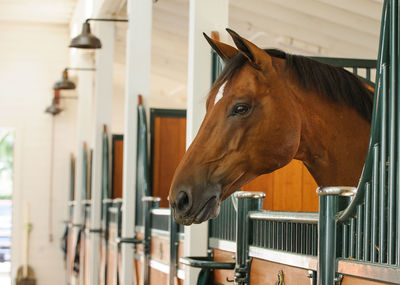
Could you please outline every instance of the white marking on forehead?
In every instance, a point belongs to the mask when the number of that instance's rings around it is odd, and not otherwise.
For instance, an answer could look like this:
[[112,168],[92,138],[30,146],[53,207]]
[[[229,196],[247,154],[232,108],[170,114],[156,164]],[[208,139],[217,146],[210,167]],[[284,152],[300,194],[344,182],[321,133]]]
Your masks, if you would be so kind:
[[220,99],[222,99],[225,86],[227,82],[224,82],[220,87],[214,101],[214,107]]

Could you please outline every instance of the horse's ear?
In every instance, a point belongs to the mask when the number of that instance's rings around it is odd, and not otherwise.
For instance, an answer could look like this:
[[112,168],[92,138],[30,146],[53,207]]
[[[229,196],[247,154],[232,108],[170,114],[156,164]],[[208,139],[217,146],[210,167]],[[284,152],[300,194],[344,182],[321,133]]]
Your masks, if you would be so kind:
[[248,58],[249,62],[257,69],[264,69],[272,65],[271,56],[262,49],[254,44],[238,35],[235,31],[227,28],[227,31],[231,36],[235,44],[241,53]]
[[223,60],[225,62],[229,61],[229,60],[239,52],[236,48],[231,46],[227,44],[225,44],[216,40],[214,40],[209,37],[204,33],[203,34],[204,36],[212,48]]

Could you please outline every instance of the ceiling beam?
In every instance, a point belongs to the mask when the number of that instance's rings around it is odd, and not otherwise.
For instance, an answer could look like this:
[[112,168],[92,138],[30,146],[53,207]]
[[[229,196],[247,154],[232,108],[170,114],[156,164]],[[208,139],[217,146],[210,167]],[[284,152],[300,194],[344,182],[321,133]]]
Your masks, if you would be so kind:
[[347,10],[342,9],[325,3],[312,0],[298,0],[294,6],[293,1],[287,0],[269,0],[269,1],[287,9],[309,16],[317,18],[323,21],[330,22],[336,25],[342,26],[368,34],[373,35],[371,36],[379,37],[380,29],[380,21],[367,17],[365,17]]
[[[293,30],[297,32],[300,30],[306,30],[313,36],[317,34],[320,34],[333,39],[337,41],[341,41],[354,44],[363,47],[367,47],[376,42],[378,42],[378,38],[364,33],[358,32],[348,28],[324,21],[315,17],[311,17],[303,14],[292,11],[272,3],[267,3],[264,1],[256,0],[252,1],[252,5],[245,5],[249,2],[246,0],[232,0],[231,2],[233,7],[237,7],[242,11],[248,11],[252,14],[261,16],[265,18],[269,18],[284,24],[289,24],[294,26]],[[275,27],[281,23],[277,23],[272,27]],[[250,15],[248,19],[252,19]]]
[[382,3],[377,1],[369,0],[333,0],[335,1],[329,0],[315,0],[338,8],[349,11],[353,13],[358,14],[371,19],[380,21],[381,17]]

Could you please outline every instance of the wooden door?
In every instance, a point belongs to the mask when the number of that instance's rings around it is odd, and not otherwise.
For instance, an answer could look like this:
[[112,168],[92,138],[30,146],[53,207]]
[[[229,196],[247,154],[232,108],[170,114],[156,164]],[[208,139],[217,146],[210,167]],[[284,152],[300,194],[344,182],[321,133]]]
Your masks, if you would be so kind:
[[151,116],[150,118],[151,122],[150,126],[151,136],[151,165],[150,176],[152,195],[161,198],[160,207],[167,207],[169,206],[167,198],[174,173],[178,165],[186,150],[186,112],[183,110],[151,109],[150,112]]
[[245,191],[259,191],[267,193],[264,201],[263,207],[265,210],[286,211],[318,212],[318,197],[316,193],[317,185],[313,178],[301,161],[294,160],[286,166],[270,174],[262,175],[241,189]]
[[113,135],[112,138],[112,199],[118,198],[122,198],[122,187],[123,165],[123,135]]

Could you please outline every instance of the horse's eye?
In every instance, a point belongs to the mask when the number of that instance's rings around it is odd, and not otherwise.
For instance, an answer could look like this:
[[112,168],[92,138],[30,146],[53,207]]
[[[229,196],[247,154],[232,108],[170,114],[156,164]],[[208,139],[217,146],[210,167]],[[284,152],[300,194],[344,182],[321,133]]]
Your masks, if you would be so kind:
[[246,104],[242,103],[238,104],[237,104],[233,107],[231,115],[235,116],[238,115],[244,115],[248,113],[250,109],[250,106]]

